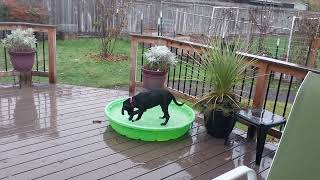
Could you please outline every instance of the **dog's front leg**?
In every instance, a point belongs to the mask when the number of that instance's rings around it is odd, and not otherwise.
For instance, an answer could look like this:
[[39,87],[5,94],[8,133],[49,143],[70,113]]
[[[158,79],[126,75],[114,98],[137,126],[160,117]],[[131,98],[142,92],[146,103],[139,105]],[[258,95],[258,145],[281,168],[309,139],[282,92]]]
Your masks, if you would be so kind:
[[135,121],[133,119],[134,115],[138,114],[139,110],[135,110],[137,111],[133,111],[131,115],[129,117],[129,121],[133,121],[131,122]]
[[142,116],[145,111],[146,110],[139,110],[137,119],[134,121],[136,121],[140,120]]

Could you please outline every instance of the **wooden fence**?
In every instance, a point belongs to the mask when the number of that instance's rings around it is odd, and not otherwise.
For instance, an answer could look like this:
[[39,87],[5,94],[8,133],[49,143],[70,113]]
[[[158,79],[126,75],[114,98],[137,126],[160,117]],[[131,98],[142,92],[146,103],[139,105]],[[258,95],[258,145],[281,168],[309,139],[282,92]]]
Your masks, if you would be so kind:
[[[36,66],[31,73],[33,77],[34,76],[48,77],[50,83],[57,83],[57,79],[56,56],[56,27],[51,25],[35,24],[28,23],[10,22],[0,22],[0,32],[1,30],[4,37],[9,31],[14,30],[18,28],[26,29],[27,28],[33,28],[34,32],[42,34],[37,36],[43,41],[38,41],[37,45],[36,54]],[[7,55],[7,51],[5,47],[2,55],[3,59],[0,61],[4,62],[4,67],[1,67],[0,73],[0,77],[15,76],[20,74],[12,69],[12,66],[10,69],[10,63],[7,63],[8,59]],[[43,69],[39,68],[40,61],[38,57],[40,56],[38,51],[41,49],[42,53],[41,55],[42,59],[42,65]],[[38,47],[42,44],[42,48]],[[48,51],[48,53],[45,52]],[[46,39],[47,36],[47,41]]]
[[[243,84],[239,86],[239,93],[246,98],[240,98],[239,102],[242,102],[246,99],[246,103],[251,106],[257,108],[264,108],[286,117],[290,111],[291,106],[297,90],[308,71],[320,73],[320,71],[307,67],[275,59],[245,53],[241,53],[248,60],[255,60],[254,66],[257,72],[258,76],[250,82],[247,88],[243,79]],[[136,34],[131,34],[131,61],[130,78],[129,93],[132,97],[135,93],[136,87],[142,85],[142,79],[137,78],[140,72],[140,68],[143,64],[143,56],[137,56],[141,49],[143,54],[145,47],[150,47],[156,45],[164,45],[170,48],[182,60],[195,53],[199,53],[205,46],[201,44],[187,42],[159,36],[152,36]],[[190,100],[195,101],[200,93],[197,93],[201,87],[203,92],[210,90],[205,83],[201,85],[197,83],[193,83],[185,79],[183,81],[183,73],[181,76],[181,67],[184,67],[184,63],[180,63],[180,72],[178,67],[170,67],[169,74],[173,72],[173,78],[168,78],[167,84],[166,88],[172,92],[178,97]],[[273,136],[280,137],[281,135],[282,126],[276,129],[272,129],[269,133]],[[175,81],[176,74],[178,73],[179,81]],[[179,88],[180,78],[182,83],[183,88]],[[245,95],[245,88],[250,92]],[[136,58],[138,57],[142,57],[141,61]],[[193,92],[192,88],[197,90]],[[139,47],[141,44],[143,48]]]

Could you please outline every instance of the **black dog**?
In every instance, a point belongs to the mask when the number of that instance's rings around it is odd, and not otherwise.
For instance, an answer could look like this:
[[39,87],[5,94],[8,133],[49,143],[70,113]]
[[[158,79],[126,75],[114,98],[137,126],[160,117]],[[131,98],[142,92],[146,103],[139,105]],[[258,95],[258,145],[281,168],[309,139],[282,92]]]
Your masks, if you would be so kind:
[[[165,125],[167,124],[170,117],[169,113],[168,112],[168,107],[172,100],[176,105],[181,106],[185,103],[180,104],[177,102],[175,98],[169,91],[161,89],[155,89],[157,90],[152,90],[147,92],[143,92],[124,101],[123,104],[122,111],[122,115],[124,115],[124,110],[128,111],[129,117],[130,115],[129,120],[133,122],[139,120],[145,111],[158,105],[160,105],[164,115],[161,119],[166,119],[164,123],[161,123],[161,125]],[[135,115],[138,114],[137,120],[133,120],[133,116]],[[134,111],[134,108],[138,108],[138,110]]]

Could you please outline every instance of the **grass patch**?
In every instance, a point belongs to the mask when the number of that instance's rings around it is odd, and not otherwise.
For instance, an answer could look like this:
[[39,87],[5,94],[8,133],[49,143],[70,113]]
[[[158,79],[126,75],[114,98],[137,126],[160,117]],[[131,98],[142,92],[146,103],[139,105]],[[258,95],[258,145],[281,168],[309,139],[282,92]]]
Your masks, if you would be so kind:
[[[93,57],[95,55],[99,53],[99,40],[92,38],[88,39],[66,40],[65,41],[59,40],[57,42],[57,64],[58,82],[62,84],[80,85],[84,86],[101,87],[110,87],[118,85],[128,85],[129,81],[129,72],[130,68],[129,59],[120,62],[100,61]],[[129,57],[130,53],[130,43],[128,39],[120,39],[116,45],[114,54],[125,55]],[[44,65],[42,55],[43,50],[42,43],[39,41],[38,54],[38,60],[39,58],[38,69],[43,70]],[[13,78],[1,78],[0,82],[13,82]],[[34,81],[47,82],[47,79],[34,77]],[[13,70],[8,56],[8,70]],[[1,70],[5,70],[4,61],[1,61]],[[45,68],[48,69],[48,63],[46,59]],[[1,53],[0,58],[4,58],[4,53]],[[45,51],[47,54],[47,47],[45,44]],[[36,62],[33,69],[36,70]]]

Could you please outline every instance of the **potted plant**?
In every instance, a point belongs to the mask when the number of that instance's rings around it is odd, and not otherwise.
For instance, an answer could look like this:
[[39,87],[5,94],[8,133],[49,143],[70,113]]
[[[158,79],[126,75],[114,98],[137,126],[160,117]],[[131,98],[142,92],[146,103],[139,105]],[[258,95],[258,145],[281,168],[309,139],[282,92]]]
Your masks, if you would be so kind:
[[[216,42],[209,42],[209,48],[203,49],[202,54],[202,63],[198,62],[200,74],[205,75],[207,84],[212,86],[212,90],[202,95],[198,102],[194,105],[199,107],[204,114],[204,120],[207,133],[217,138],[225,138],[231,133],[233,125],[233,116],[235,112],[239,107],[236,98],[238,96],[235,92],[234,87],[243,80],[245,69],[250,69],[253,62],[250,62],[244,59],[244,56],[238,54],[237,51],[239,47],[236,43],[232,43],[220,42],[216,40]],[[200,75],[197,81],[203,79]]]
[[167,72],[170,65],[175,65],[177,61],[176,60],[176,56],[165,46],[154,46],[156,47],[151,47],[148,51],[143,54],[146,58],[147,63],[142,67],[143,79],[143,85],[144,87],[149,89],[162,88],[164,85],[167,76]]
[[16,70],[22,72],[26,72],[31,71],[32,68],[34,63],[35,50],[36,46],[36,39],[31,28],[25,30],[19,29],[14,30],[2,40],[3,45],[7,48],[10,56],[11,63],[13,64],[14,70]]

